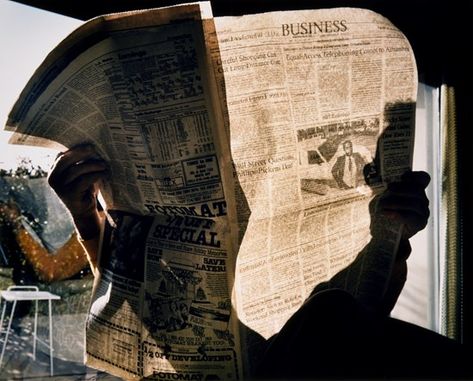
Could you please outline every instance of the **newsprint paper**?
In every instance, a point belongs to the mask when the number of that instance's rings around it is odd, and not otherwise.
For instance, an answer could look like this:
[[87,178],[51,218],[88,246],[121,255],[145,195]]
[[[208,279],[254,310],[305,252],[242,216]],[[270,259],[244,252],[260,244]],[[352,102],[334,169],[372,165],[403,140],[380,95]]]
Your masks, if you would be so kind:
[[[203,380],[244,379],[250,370],[255,338],[265,340],[278,331],[316,286],[331,279],[335,286],[347,289],[369,306],[375,305],[382,297],[401,227],[389,226],[375,234],[371,228],[370,202],[388,183],[410,168],[413,148],[417,72],[413,52],[404,35],[384,17],[365,9],[345,8],[277,12],[212,19],[210,3],[191,3],[186,5],[102,16],[86,22],[54,49],[33,76],[11,112],[6,129],[14,132],[10,142],[61,148],[91,142],[101,156],[110,163],[111,179],[101,187],[101,195],[107,215],[100,257],[100,275],[96,278],[86,332],[86,364],[127,379]],[[365,252],[361,265],[355,258]]]

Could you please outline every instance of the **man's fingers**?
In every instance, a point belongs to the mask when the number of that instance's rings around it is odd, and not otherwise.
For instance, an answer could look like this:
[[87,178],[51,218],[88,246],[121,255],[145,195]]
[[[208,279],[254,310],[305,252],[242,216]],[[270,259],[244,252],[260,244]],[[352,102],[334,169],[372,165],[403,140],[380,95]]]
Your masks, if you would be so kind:
[[84,162],[80,162],[71,166],[68,170],[64,172],[64,176],[62,181],[63,185],[67,187],[74,183],[78,178],[85,177],[89,174],[93,174],[97,173],[101,176],[104,176],[107,169],[105,162],[101,161],[93,160],[89,160]]
[[77,178],[71,183],[69,184],[68,188],[70,188],[74,190],[74,192],[79,193],[83,193],[88,190],[96,183],[100,180],[104,178],[104,172],[94,172],[92,173],[88,173],[81,176]]
[[48,177],[48,181],[51,187],[55,188],[61,185],[64,181],[65,171],[69,170],[69,168],[79,163],[79,164],[88,161],[97,161],[101,159],[97,154],[94,149],[91,145],[80,145],[69,150],[63,153],[60,153],[57,158],[51,169],[51,171]]
[[411,212],[424,216],[429,215],[429,200],[425,193],[425,189],[428,185],[430,181],[430,177],[426,172],[420,171],[415,172],[406,172],[402,177],[402,181],[389,184],[387,189],[381,196],[378,201],[377,206],[378,211],[383,212],[400,210],[398,211]]
[[408,210],[417,211],[421,213],[429,213],[429,200],[423,192],[421,193],[406,192],[404,193],[395,193],[388,191],[379,198],[377,206],[378,211],[389,210]]
[[424,193],[418,194],[420,193],[404,194],[390,194],[389,191],[379,199],[377,206],[377,212],[384,215],[391,216],[395,216],[399,215],[404,223],[409,224],[412,220],[416,220],[419,218],[425,221],[420,225],[425,225],[430,215],[429,205],[429,201]]
[[97,154],[93,146],[89,144],[82,144],[71,148],[65,152],[61,152],[57,155],[53,166],[61,170],[61,167],[70,165],[74,163],[75,161],[83,159],[90,155],[97,155]]
[[383,211],[381,215],[391,219],[395,219],[403,223],[404,225],[409,226],[418,230],[422,229],[426,226],[428,221],[429,213],[421,212],[417,210],[402,210],[396,209],[398,210],[387,210]]
[[380,217],[388,220],[396,220],[405,226],[404,233],[407,239],[426,227],[430,214],[429,205],[429,201],[425,193],[425,189],[428,185],[430,181],[430,176],[425,172],[419,171],[417,172],[407,172],[402,176],[401,181],[389,184],[387,190],[381,194],[375,203],[375,213]]
[[430,182],[431,178],[429,174],[427,172],[423,171],[409,171],[404,173],[401,177],[402,182],[411,184],[416,185],[422,189],[426,188]]
[[390,220],[396,220],[405,226],[404,233],[408,239],[426,226],[430,215],[429,202],[423,191],[417,188],[417,191],[413,191],[411,186],[411,192],[399,193],[389,190],[379,198],[376,208],[377,214],[382,218],[384,217]]
[[416,172],[406,172],[402,177],[401,181],[388,184],[387,190],[382,198],[394,202],[398,201],[401,202],[412,202],[419,201],[424,208],[426,202],[428,208],[428,200],[425,194],[425,189],[428,185],[430,181],[430,176],[425,172],[420,171]]

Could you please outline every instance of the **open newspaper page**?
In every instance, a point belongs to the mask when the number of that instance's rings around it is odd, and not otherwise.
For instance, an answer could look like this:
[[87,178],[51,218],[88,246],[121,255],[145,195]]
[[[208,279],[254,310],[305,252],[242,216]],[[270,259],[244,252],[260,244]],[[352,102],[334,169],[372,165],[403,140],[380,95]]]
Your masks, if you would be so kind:
[[384,230],[374,235],[384,239],[365,248],[371,237],[369,204],[376,194],[410,167],[413,148],[415,102],[417,90],[417,72],[413,52],[404,35],[385,18],[368,10],[340,8],[334,9],[267,13],[215,19],[219,47],[215,49],[215,70],[221,75],[219,88],[228,106],[230,139],[235,171],[240,243],[237,261],[235,301],[239,318],[246,326],[267,338],[277,332],[316,286],[349,265],[364,248],[366,254],[360,264],[334,286],[345,288],[374,305],[382,299],[400,232],[400,226],[378,226]]
[[[72,146],[89,141],[111,165],[111,179],[102,189],[108,216],[102,239],[101,274],[96,281],[87,326],[87,364],[125,378],[178,379],[240,379],[252,353],[240,340],[239,323],[265,338],[276,332],[317,285],[350,265],[371,239],[369,203],[385,185],[410,167],[417,78],[415,60],[407,40],[388,20],[368,10],[344,9],[281,12],[216,19],[215,29],[207,6],[192,5],[113,15],[89,21],[55,50],[33,77],[9,117],[8,128],[16,132],[11,141],[20,144]],[[383,233],[383,245],[375,243],[360,268],[378,269],[362,283],[359,270],[337,281],[368,298],[380,299],[401,227],[391,227]]]
[[230,300],[234,269],[224,186],[226,175],[232,181],[229,151],[221,113],[212,97],[217,94],[203,34],[202,18],[212,25],[209,3],[122,14],[114,14],[92,20],[77,30],[51,53],[32,79],[10,115],[9,129],[16,131],[11,142],[22,144],[41,144],[71,147],[77,144],[92,143],[102,157],[110,163],[110,182],[102,191],[108,217],[104,231],[100,259],[100,274],[95,283],[86,332],[86,361],[88,365],[127,379],[149,377],[155,379],[237,379],[241,377],[238,331]]

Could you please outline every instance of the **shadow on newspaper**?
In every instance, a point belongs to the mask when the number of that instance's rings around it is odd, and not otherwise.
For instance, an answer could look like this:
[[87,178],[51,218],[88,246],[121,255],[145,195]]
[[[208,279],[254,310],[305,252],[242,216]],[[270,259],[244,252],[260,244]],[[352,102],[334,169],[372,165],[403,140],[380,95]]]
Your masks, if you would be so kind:
[[[110,338],[113,352],[123,359],[119,367],[138,376],[144,367],[157,369],[156,378],[183,368],[183,364],[191,362],[198,365],[191,371],[209,374],[208,367],[215,367],[215,376],[225,373],[232,378],[239,378],[235,352],[239,350],[235,334],[239,334],[245,358],[252,370],[260,361],[268,345],[278,334],[266,340],[258,331],[238,321],[239,333],[231,329],[231,322],[238,317],[231,301],[232,286],[227,283],[227,271],[234,271],[235,263],[230,263],[224,250],[225,238],[219,234],[229,228],[222,208],[216,207],[204,217],[184,212],[147,217],[121,212],[109,212],[112,224],[108,223],[104,236],[101,264],[103,271],[88,317],[88,356],[107,362],[97,351],[104,334]],[[371,187],[378,195],[383,181],[389,181],[410,168],[410,150],[414,104],[395,104],[387,107],[384,116],[385,128],[377,143],[373,161],[361,167],[365,186]],[[326,286],[344,288],[355,296],[359,290],[341,285],[360,276],[360,263],[367,263],[363,258],[374,254],[366,246],[349,266],[344,268],[329,281],[316,287],[314,293]],[[239,225],[238,248],[242,245],[246,236],[253,233],[247,228],[252,211],[237,177],[235,183]],[[344,192],[356,193],[356,189],[342,173],[348,164],[338,162],[334,180]],[[372,295],[368,289],[363,295],[365,303],[383,304],[384,293],[377,287]],[[349,129],[338,141],[347,156],[353,155],[347,142],[354,137],[354,131]],[[379,266],[386,266],[384,283],[389,281],[389,263],[380,262]],[[370,211],[373,222],[373,207],[377,198],[371,196]],[[396,168],[390,175],[383,168]],[[376,225],[385,223],[377,218]]]
[[[369,217],[365,227],[370,234],[370,242],[357,252],[353,252],[349,264],[343,266],[328,280],[320,278],[312,284],[313,289],[308,298],[316,293],[333,288],[341,289],[348,292],[361,302],[387,316],[394,305],[399,295],[396,291],[387,287],[390,280],[392,261],[399,244],[399,227],[392,226],[387,220],[377,217],[375,211],[377,203],[387,183],[399,180],[402,174],[411,169],[415,110],[415,103],[410,102],[404,103],[399,102],[386,105],[383,115],[383,120],[378,120],[373,123],[384,130],[376,140],[371,159],[362,162],[357,169],[359,172],[351,186],[343,182],[343,173],[335,173],[341,169],[347,169],[348,165],[337,158],[337,151],[340,158],[346,158],[350,155],[355,155],[356,151],[341,149],[347,146],[347,142],[362,141],[366,132],[356,132],[356,125],[345,133],[329,139],[318,152],[330,152],[331,164],[339,170],[332,170],[331,191],[337,198],[343,195],[343,199],[335,202],[331,205],[343,204],[339,210],[347,210],[346,203],[358,203],[355,209],[362,205]],[[251,371],[255,371],[262,360],[269,345],[280,335],[276,333],[267,339],[243,323],[239,323],[247,344],[246,352]],[[296,353],[307,350],[307,345],[291,341],[291,335],[301,338],[297,328],[283,326],[279,332],[284,331],[282,340]],[[335,343],[322,342],[328,338],[325,333],[319,331],[321,340],[314,340],[314,348],[316,344],[320,349],[314,350],[311,365],[316,373],[317,353],[324,352],[324,348],[332,348]],[[331,307],[336,310],[336,306],[327,305],[328,311],[316,311],[321,317],[313,316],[314,325],[323,320],[323,316],[329,316]],[[349,226],[354,220],[347,217],[343,221],[342,230],[356,231],[360,226]],[[386,251],[382,257],[374,248],[380,248],[380,240],[389,242],[382,247]],[[319,222],[319,226],[313,230],[315,235],[319,235],[320,230],[325,229],[324,224]],[[292,311],[291,315],[308,313],[299,307]],[[326,256],[326,243],[322,242],[320,249],[321,255]],[[334,254],[329,256],[328,260],[337,256],[336,247],[333,245]],[[287,266],[293,266],[293,259],[288,259]],[[342,245],[346,246],[351,244],[342,238]],[[361,202],[357,195],[363,187]],[[313,197],[320,197],[322,193],[316,192]],[[367,272],[366,266],[376,266]],[[367,278],[360,282],[360,275]],[[328,368],[322,364],[320,370]],[[298,368],[296,363],[290,368]],[[314,273],[318,267],[313,266]],[[313,254],[317,256],[318,249]],[[275,364],[271,359],[269,364]],[[341,358],[336,355],[337,361]],[[320,327],[322,331],[326,328]]]

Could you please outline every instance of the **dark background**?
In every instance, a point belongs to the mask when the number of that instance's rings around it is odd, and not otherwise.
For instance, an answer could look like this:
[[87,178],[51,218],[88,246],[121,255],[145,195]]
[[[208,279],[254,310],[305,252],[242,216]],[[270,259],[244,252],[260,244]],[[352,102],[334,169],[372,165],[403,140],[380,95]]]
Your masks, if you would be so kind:
[[[472,297],[473,293],[472,236],[472,204],[469,195],[473,194],[470,179],[473,161],[470,154],[473,150],[468,131],[472,127],[472,112],[473,64],[472,60],[473,42],[473,0],[311,0],[211,0],[214,16],[233,15],[278,10],[341,7],[357,7],[370,9],[385,16],[404,33],[412,45],[418,65],[420,81],[431,86],[439,86],[442,82],[455,86],[457,97],[457,125],[459,176],[460,242],[461,242],[463,293],[463,317],[462,338],[465,343],[473,344],[473,334]],[[18,2],[75,18],[85,20],[98,15],[121,11],[166,6],[185,1],[151,0],[97,0],[93,2],[68,1],[61,0],[51,1],[31,1]]]

